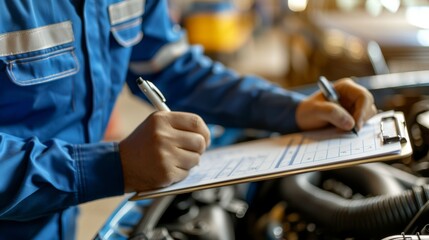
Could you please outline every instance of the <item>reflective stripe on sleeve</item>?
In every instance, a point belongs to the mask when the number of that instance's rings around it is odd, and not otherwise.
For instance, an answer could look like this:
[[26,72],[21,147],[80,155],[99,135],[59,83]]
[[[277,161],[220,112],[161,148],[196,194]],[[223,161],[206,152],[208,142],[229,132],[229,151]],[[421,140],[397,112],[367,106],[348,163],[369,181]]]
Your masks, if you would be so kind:
[[70,21],[62,22],[61,23],[53,24],[31,29],[0,34],[0,56],[7,56],[45,49],[67,43],[73,42],[74,40],[72,25]]
[[182,38],[181,40],[165,45],[159,49],[153,58],[149,61],[131,62],[130,65],[130,70],[136,74],[149,74],[159,72],[171,63],[177,58],[184,54],[189,48],[189,45],[186,38]]

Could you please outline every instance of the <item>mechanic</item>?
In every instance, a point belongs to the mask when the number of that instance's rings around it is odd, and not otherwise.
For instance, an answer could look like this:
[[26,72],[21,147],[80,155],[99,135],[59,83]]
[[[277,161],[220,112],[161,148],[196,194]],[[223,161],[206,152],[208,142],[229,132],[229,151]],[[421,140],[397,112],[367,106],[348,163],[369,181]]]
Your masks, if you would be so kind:
[[[151,189],[169,185],[184,178],[191,167],[198,163],[199,158],[210,142],[210,135],[206,122],[232,127],[255,128],[287,133],[324,127],[331,124],[349,131],[354,125],[358,128],[376,112],[372,95],[365,89],[349,80],[336,81],[335,88],[340,93],[343,107],[330,103],[318,92],[308,97],[286,90],[255,76],[242,76],[203,55],[202,47],[188,45],[185,32],[170,20],[167,0],[20,0],[22,1],[0,1],[0,219],[0,239],[74,239],[78,204],[102,198],[121,195],[127,192]],[[102,142],[103,135],[117,97],[126,82],[133,93],[145,99],[134,82],[139,75],[151,81],[163,92],[173,112],[155,112],[142,122],[130,135],[120,142]]]

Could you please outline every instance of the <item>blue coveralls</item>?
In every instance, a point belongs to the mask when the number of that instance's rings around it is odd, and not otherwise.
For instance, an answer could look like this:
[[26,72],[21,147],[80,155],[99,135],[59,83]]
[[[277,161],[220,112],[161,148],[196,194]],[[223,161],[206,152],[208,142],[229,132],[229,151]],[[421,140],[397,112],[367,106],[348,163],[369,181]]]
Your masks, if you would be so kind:
[[296,106],[303,96],[289,92],[253,76],[242,77],[205,57],[200,47],[187,45],[185,33],[169,19],[167,2],[156,0],[0,0],[0,239],[74,239],[78,204],[97,199],[124,194],[123,178],[117,142],[101,142],[114,103],[126,80],[132,92],[142,97],[134,81],[138,75],[153,81],[165,95],[172,110],[194,112],[202,116],[206,122],[228,126],[261,128],[281,132],[296,131],[295,112]]

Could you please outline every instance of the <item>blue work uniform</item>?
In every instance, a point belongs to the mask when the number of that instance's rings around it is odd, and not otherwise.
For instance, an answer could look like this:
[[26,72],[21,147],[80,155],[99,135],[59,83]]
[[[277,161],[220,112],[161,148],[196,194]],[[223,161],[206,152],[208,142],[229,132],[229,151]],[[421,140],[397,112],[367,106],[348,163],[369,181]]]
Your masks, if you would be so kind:
[[137,76],[153,81],[165,95],[172,110],[193,112],[199,114],[206,122],[235,127],[258,128],[281,132],[290,132],[299,130],[295,121],[295,110],[303,95],[289,92],[253,76],[241,76],[204,56],[201,47],[188,45],[184,31],[169,19],[167,1],[151,0],[24,0],[16,1],[0,0],[0,239],[74,239],[78,204],[101,198],[124,194],[123,177],[117,142],[101,142],[114,104],[126,81],[133,93],[143,98],[135,83]]

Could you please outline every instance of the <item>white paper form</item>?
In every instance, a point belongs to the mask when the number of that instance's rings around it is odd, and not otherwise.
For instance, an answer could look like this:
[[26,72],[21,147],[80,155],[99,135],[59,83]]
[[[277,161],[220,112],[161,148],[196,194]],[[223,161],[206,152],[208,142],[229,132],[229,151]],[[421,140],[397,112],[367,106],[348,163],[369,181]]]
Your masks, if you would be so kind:
[[239,179],[317,166],[334,164],[341,162],[399,153],[401,149],[400,142],[383,145],[380,131],[380,121],[383,116],[390,115],[394,112],[386,112],[377,115],[368,121],[359,132],[358,136],[351,132],[345,132],[334,128],[318,131],[299,133],[242,143],[207,151],[202,156],[199,165],[191,169],[187,178],[168,187],[139,194],[139,196],[156,193],[167,192],[221,182],[227,182]]

